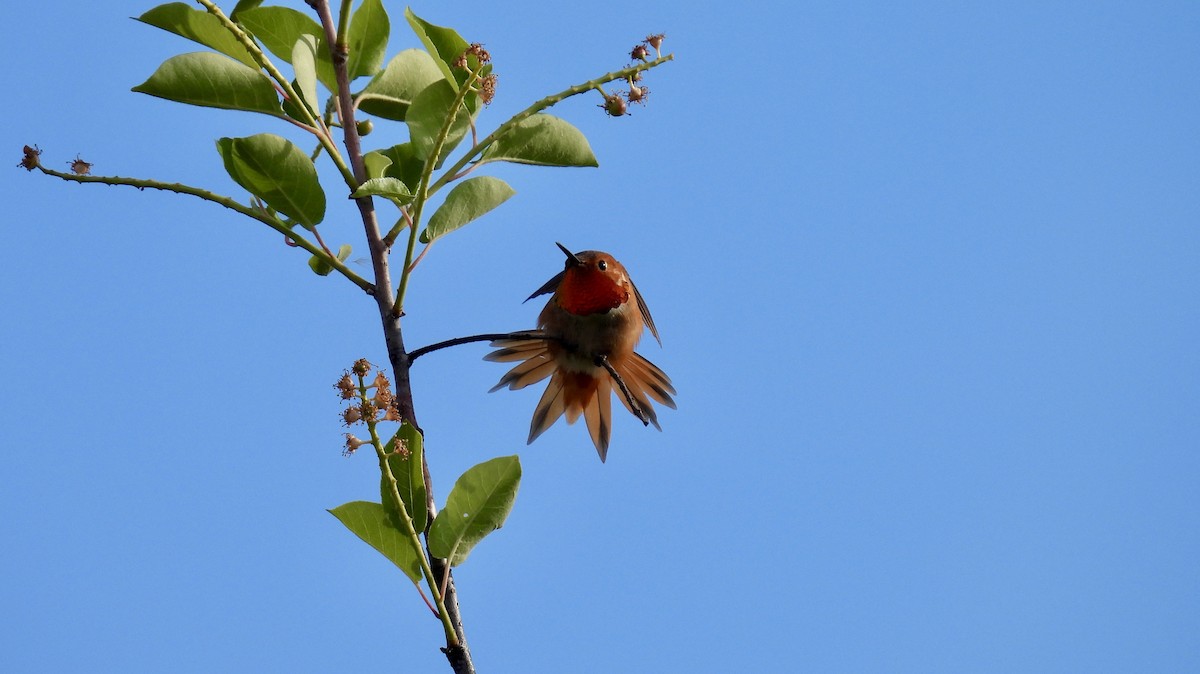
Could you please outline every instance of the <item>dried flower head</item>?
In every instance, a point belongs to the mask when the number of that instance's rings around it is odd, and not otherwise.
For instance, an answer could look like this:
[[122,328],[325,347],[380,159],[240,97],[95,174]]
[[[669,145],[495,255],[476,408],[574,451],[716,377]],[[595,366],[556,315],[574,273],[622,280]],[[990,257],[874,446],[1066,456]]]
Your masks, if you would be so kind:
[[491,59],[490,53],[485,49],[481,43],[472,43],[468,48],[467,52],[477,57],[480,63],[489,63]]
[[352,372],[359,377],[365,377],[372,368],[372,365],[366,358],[356,360],[352,367]]
[[390,382],[382,370],[376,372],[377,374],[371,385],[375,387],[379,390],[386,391],[390,390]]
[[660,50],[661,45],[665,38],[665,34],[661,33],[647,36],[643,42],[656,50],[656,52]]
[[73,172],[78,175],[86,175],[90,173],[90,169],[94,165],[83,160],[78,156],[72,161],[68,163]]
[[371,385],[376,391],[375,395],[373,399],[378,408],[385,410],[393,405],[395,400],[394,395],[391,390],[391,385],[383,371],[377,371],[376,376]]
[[630,103],[636,103],[644,105],[646,97],[648,96],[650,92],[648,87],[639,87],[633,84],[633,80],[630,80],[630,89],[627,94],[627,98]]
[[638,44],[632,48],[630,56],[635,60],[647,60],[649,56],[649,50],[645,44]]
[[453,61],[452,66],[459,69],[468,70],[470,69],[468,57],[473,55],[481,65],[491,62],[490,53],[485,49],[481,43],[472,43],[469,47]]
[[335,385],[335,387],[339,392],[341,399],[346,400],[354,398],[357,393],[357,388],[349,373],[347,371]]
[[603,108],[608,115],[618,117],[627,114],[628,110],[627,101],[618,93],[605,96],[604,103],[599,106]]
[[495,94],[497,76],[494,72],[481,79],[479,95],[482,102],[486,105],[490,104],[494,98]]
[[363,419],[369,423],[374,422],[377,418],[379,413],[379,409],[373,400],[367,400],[361,404],[360,412]]
[[25,168],[30,171],[38,167],[40,163],[39,158],[42,152],[36,145],[32,146],[26,145],[23,148],[23,157],[18,166]]
[[345,436],[345,443],[342,455],[348,457],[352,455],[358,448],[365,444],[369,444],[369,441],[360,439],[351,434],[347,433]]
[[383,388],[381,389],[377,389],[376,394],[373,399],[378,408],[386,411],[395,406],[395,396],[389,389]]
[[361,409],[357,406],[349,406],[342,414],[343,423],[348,427],[361,421],[362,419]]

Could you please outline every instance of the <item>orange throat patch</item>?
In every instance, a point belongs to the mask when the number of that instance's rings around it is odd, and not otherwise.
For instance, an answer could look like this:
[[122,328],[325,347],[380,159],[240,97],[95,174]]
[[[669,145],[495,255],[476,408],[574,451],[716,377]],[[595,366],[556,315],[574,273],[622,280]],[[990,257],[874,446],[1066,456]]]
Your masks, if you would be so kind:
[[609,277],[603,273],[591,270],[576,270],[565,275],[558,289],[558,304],[565,310],[576,315],[587,315],[606,312],[618,307],[629,299],[629,291],[616,283]]

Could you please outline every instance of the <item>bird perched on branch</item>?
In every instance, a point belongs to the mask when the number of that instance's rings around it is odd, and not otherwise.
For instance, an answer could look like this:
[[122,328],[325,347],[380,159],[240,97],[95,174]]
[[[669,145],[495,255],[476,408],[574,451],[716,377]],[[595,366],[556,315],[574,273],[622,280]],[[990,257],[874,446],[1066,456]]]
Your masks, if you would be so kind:
[[615,389],[624,406],[647,425],[652,424],[661,430],[651,400],[674,409],[672,394],[676,393],[667,375],[633,350],[646,327],[661,344],[652,316],[624,266],[607,253],[596,251],[574,253],[557,243],[566,256],[565,268],[525,300],[552,293],[538,320],[538,330],[519,333],[491,342],[497,349],[484,358],[489,361],[518,362],[492,389],[520,389],[550,377],[550,381],[535,409],[527,443],[531,443],[565,414],[569,425],[583,416],[602,463],[606,458],[611,432],[611,397]]

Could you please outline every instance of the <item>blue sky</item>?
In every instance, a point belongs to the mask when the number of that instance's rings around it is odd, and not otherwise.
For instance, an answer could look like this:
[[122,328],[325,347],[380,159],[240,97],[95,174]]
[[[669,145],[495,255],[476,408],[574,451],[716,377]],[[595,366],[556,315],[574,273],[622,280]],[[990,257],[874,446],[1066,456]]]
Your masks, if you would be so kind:
[[[634,275],[664,339],[641,350],[674,378],[680,409],[661,413],[662,434],[621,413],[603,466],[581,427],[555,426],[530,447],[523,445],[537,391],[485,393],[504,371],[476,344],[427,356],[414,369],[415,398],[441,499],[467,466],[519,452],[525,476],[509,523],[479,546],[456,574],[476,664],[488,672],[734,671],[1043,672],[1186,671],[1200,669],[1200,355],[1200,189],[1200,7],[1193,3],[749,3],[592,3],[583,8],[468,2],[413,7],[423,17],[487,44],[500,75],[499,97],[479,122],[491,128],[538,97],[625,65],[630,45],[662,30],[677,61],[648,75],[650,104],[624,119],[605,118],[590,97],[554,109],[589,135],[600,169],[496,168],[519,194],[495,212],[436,245],[413,279],[405,327],[410,348],[460,335],[532,327],[539,307],[520,302],[562,265],[554,243],[611,251]],[[311,275],[302,256],[261,225],[184,197],[64,183],[11,168],[0,182],[10,254],[0,269],[1,334],[0,475],[0,669],[7,671],[445,671],[436,624],[401,573],[345,531],[324,509],[377,494],[372,457],[343,458],[333,383],[355,357],[386,361],[372,305],[347,282]],[[270,131],[299,140],[296,130],[261,116],[179,106],[128,91],[188,42],[130,20],[151,4],[63,2],[14,9],[2,81],[11,98],[2,143],[15,166],[23,144],[37,143],[55,168],[80,154],[97,172],[184,181],[244,197],[223,171],[213,140]],[[363,249],[354,207],[333,197],[325,237]],[[393,3],[392,51],[416,45]],[[380,122],[369,147],[401,142],[404,130]]]

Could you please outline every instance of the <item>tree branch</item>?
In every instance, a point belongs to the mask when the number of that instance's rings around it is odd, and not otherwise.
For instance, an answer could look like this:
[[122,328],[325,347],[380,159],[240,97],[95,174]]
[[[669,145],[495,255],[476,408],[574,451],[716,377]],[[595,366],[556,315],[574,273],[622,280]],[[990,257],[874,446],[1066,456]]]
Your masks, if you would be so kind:
[[[415,415],[411,385],[409,356],[405,351],[400,321],[401,313],[394,310],[388,256],[390,246],[382,239],[372,197],[363,197],[355,200],[361,214],[375,274],[376,300],[386,344],[389,362],[393,369],[397,407],[401,417],[420,430]],[[349,2],[343,0],[341,30],[335,25],[328,0],[306,0],[317,14],[330,50],[337,81],[339,107],[341,112],[345,146],[355,179],[360,185],[367,177],[357,128],[347,65],[348,51],[346,36],[349,22],[346,15]],[[456,674],[476,674],[467,645],[454,582],[452,576],[443,595],[447,623],[446,647],[442,649]],[[423,453],[423,473],[426,484],[428,521],[433,522],[437,511],[427,459]],[[447,562],[430,555],[426,549],[433,575],[443,573]]]

